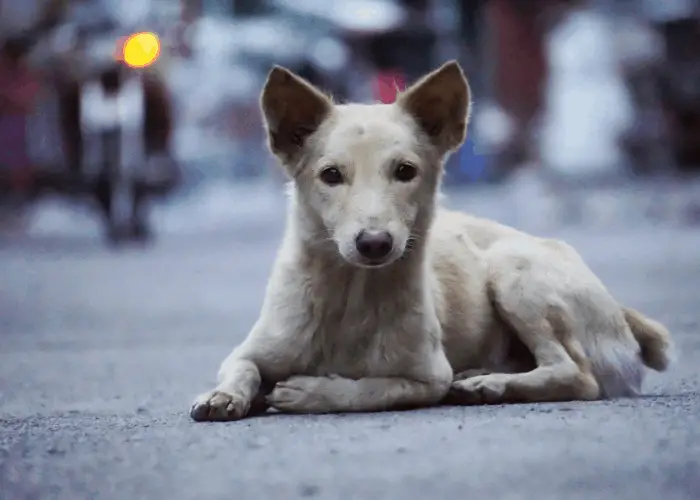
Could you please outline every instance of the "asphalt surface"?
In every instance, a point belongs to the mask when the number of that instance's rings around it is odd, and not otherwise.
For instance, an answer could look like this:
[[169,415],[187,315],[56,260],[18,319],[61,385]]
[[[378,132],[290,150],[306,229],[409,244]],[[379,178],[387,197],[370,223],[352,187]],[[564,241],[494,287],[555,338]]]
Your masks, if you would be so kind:
[[536,499],[697,500],[700,494],[700,230],[672,226],[549,230],[575,245],[621,301],[667,323],[675,335],[679,360],[669,373],[649,375],[644,397],[604,402],[476,407],[446,407],[407,412],[327,416],[270,415],[232,423],[193,423],[186,414],[193,397],[212,386],[219,363],[254,322],[280,231],[280,218],[198,235],[166,236],[149,248],[117,252],[106,250],[95,236],[54,236],[0,244],[0,496],[1,500],[272,499]]

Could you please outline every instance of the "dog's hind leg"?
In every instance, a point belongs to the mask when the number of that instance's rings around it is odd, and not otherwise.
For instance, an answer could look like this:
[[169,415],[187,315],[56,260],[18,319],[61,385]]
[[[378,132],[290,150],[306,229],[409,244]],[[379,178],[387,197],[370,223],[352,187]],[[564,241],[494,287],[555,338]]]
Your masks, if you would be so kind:
[[513,374],[497,373],[476,376],[454,382],[446,402],[453,404],[487,404],[567,401],[574,400],[591,400],[600,398],[600,390],[581,345],[574,334],[575,325],[565,305],[554,300],[544,310],[514,294],[512,303],[497,302],[496,306],[499,313],[534,356],[537,367],[530,372]]

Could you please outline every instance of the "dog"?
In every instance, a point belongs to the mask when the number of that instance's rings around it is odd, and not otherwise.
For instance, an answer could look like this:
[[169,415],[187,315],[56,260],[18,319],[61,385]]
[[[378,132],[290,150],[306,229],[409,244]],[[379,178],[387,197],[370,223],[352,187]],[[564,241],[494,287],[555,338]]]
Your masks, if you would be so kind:
[[591,400],[639,394],[645,366],[662,372],[671,362],[671,336],[663,325],[616,301],[573,248],[560,241],[532,236],[495,222],[439,208],[439,191],[445,158],[464,142],[471,103],[470,88],[459,64],[452,60],[415,83],[391,104],[339,104],[290,71],[276,65],[269,74],[260,98],[270,148],[291,178],[290,203],[284,236],[269,281],[260,315],[246,339],[222,362],[216,388],[197,397],[189,413],[194,421],[236,420],[273,408],[283,412],[304,413],[366,412],[424,407],[440,404],[493,404]]

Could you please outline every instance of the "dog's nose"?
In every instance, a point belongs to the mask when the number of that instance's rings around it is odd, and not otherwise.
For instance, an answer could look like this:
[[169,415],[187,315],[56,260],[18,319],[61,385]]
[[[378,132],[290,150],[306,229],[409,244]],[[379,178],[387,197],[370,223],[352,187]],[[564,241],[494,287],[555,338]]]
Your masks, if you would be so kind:
[[364,257],[371,260],[380,260],[386,258],[390,253],[393,247],[393,239],[390,233],[383,231],[367,231],[363,230],[358,235],[356,239],[356,247],[359,253]]

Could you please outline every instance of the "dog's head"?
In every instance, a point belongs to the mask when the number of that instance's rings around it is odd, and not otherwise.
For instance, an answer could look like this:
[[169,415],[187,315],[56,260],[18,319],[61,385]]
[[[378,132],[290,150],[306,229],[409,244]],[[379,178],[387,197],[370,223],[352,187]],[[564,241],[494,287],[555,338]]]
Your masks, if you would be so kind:
[[463,143],[469,114],[470,91],[462,70],[456,62],[449,62],[414,84],[392,104],[359,104],[337,105],[313,86],[284,68],[273,67],[262,92],[261,104],[271,150],[279,159],[294,181],[296,202],[305,210],[305,216],[316,221],[324,237],[333,241],[342,257],[351,264],[366,267],[376,267],[389,264],[402,256],[411,242],[419,242],[425,236],[432,218],[445,157]]

